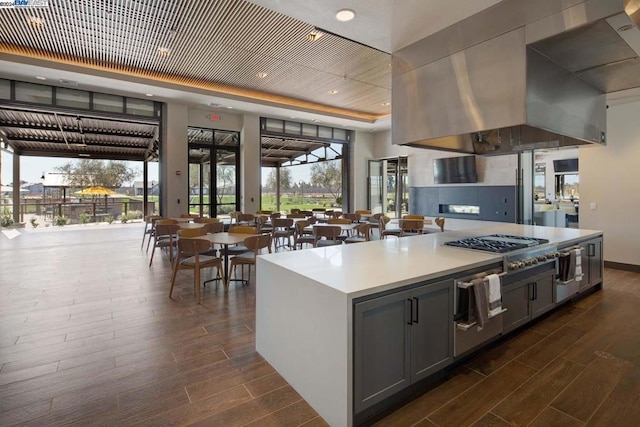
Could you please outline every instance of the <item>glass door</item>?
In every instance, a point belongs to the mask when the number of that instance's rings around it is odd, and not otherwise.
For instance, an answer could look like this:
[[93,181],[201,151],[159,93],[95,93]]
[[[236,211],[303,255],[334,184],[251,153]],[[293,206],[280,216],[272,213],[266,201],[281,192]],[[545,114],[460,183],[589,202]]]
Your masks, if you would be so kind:
[[376,161],[378,160],[369,160],[368,177],[368,209],[370,209],[373,214],[378,213],[386,213],[386,206],[384,205],[386,189],[384,182],[384,172],[386,169],[386,161],[384,160]]
[[228,213],[239,210],[239,189],[240,185],[239,168],[239,133],[197,128],[188,128],[189,146],[189,177],[188,181],[189,189],[189,211],[193,214],[212,217],[228,216]]

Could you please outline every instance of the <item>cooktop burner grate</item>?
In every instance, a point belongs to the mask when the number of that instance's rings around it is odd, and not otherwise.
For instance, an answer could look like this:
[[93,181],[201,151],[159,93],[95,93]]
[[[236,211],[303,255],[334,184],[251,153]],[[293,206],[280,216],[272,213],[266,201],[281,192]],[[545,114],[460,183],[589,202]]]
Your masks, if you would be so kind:
[[502,234],[495,234],[493,235],[469,238],[453,241],[445,242],[445,245],[470,249],[499,253],[504,253],[517,250],[535,246],[550,242],[546,239],[528,237],[508,235]]

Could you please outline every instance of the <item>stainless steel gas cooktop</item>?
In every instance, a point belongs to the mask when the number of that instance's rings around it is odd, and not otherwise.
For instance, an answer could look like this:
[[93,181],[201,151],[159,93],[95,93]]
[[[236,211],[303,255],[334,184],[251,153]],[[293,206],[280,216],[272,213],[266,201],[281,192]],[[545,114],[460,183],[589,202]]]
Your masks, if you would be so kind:
[[498,234],[493,235],[469,238],[453,241],[445,242],[445,245],[470,249],[480,250],[498,253],[504,253],[547,243],[549,243],[548,239],[544,239],[529,237]]

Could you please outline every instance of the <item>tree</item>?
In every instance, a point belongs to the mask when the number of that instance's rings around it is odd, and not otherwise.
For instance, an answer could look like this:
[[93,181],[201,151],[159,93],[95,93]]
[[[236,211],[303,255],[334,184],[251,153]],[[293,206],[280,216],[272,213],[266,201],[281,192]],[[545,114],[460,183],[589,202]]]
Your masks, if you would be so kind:
[[236,171],[235,166],[218,165],[216,173],[217,185],[217,196],[218,204],[223,204],[223,198],[227,193],[227,187],[230,187],[235,184],[236,178]]
[[[280,168],[280,189],[282,193],[292,188],[292,179],[291,170],[288,168]],[[276,175],[276,168],[272,168],[267,178],[266,189],[269,191],[273,191],[275,192],[277,184]]]
[[59,172],[66,174],[71,187],[77,187],[102,186],[109,188],[120,188],[124,183],[132,181],[138,174],[137,170],[128,166],[126,162],[122,161],[107,161],[92,159],[83,159],[75,161],[71,161],[62,166],[54,168]]
[[329,191],[336,201],[341,196],[342,182],[342,173],[339,159],[332,161],[328,161],[315,163],[311,165],[311,181],[312,185],[323,189]]

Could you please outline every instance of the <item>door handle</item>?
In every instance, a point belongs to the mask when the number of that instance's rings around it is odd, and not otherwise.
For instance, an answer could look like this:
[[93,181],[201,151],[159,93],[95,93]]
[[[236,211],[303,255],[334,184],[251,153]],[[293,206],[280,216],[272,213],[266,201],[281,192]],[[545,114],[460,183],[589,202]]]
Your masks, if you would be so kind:
[[534,301],[537,300],[538,297],[537,282],[533,282],[534,297],[533,298]]
[[405,309],[406,307],[406,302],[410,303],[409,304],[409,319],[407,323],[408,325],[412,325],[413,319],[413,303],[411,299],[409,298],[407,298],[405,304]]
[[414,297],[413,300],[415,300],[415,319],[413,319],[413,323],[416,323],[417,325],[419,318],[419,301],[417,297]]
[[587,252],[588,257],[594,257],[595,255],[595,244],[593,243],[588,243],[587,246]]

